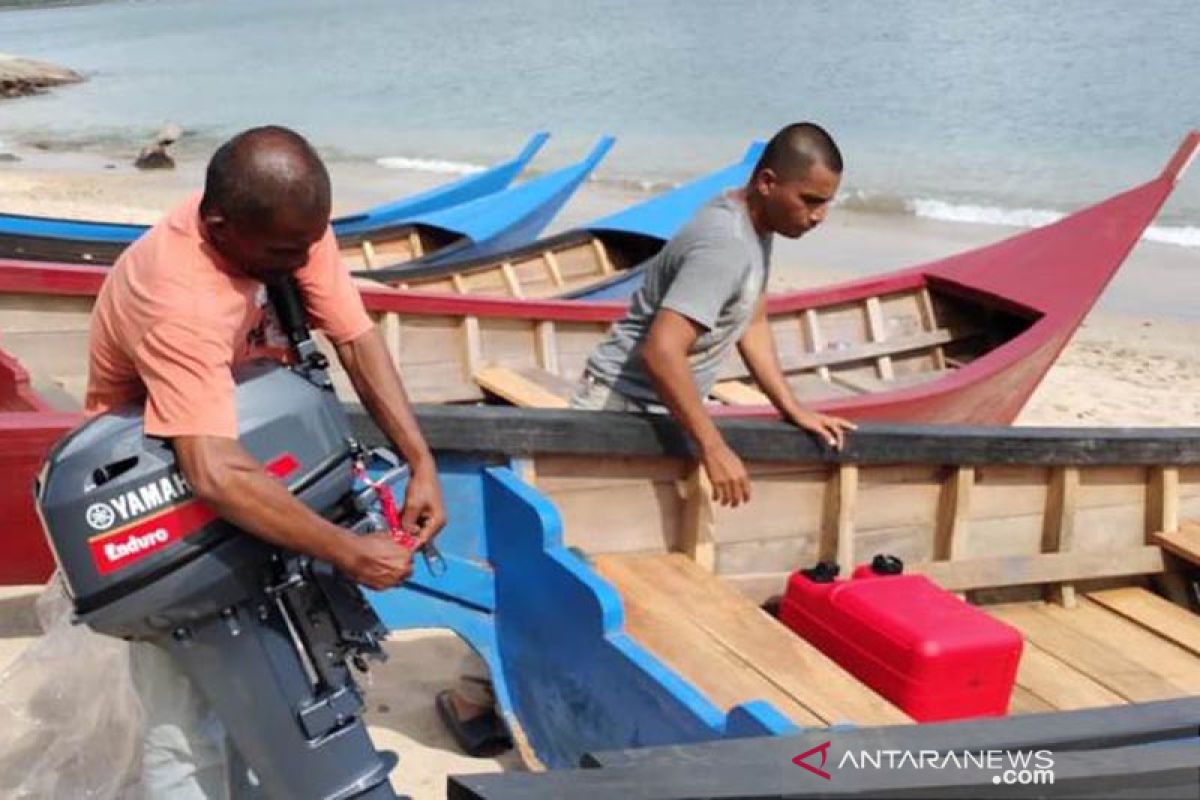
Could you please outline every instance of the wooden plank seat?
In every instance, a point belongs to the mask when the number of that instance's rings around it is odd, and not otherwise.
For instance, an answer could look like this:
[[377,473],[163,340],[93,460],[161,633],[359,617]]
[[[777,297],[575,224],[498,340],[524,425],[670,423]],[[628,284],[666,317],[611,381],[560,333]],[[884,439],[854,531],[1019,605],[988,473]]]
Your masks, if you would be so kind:
[[731,587],[680,554],[598,555],[593,561],[598,572],[618,589],[624,602],[627,633],[725,710],[751,700],[767,700],[799,725],[820,725],[842,722],[865,724],[900,724],[910,721],[908,717]]
[[536,367],[512,367],[491,365],[476,370],[473,376],[476,383],[483,389],[517,406],[539,408],[567,408],[575,385],[562,377]]
[[1181,523],[1178,531],[1157,533],[1152,537],[1155,542],[1174,555],[1196,565],[1200,565],[1200,522],[1185,519]]

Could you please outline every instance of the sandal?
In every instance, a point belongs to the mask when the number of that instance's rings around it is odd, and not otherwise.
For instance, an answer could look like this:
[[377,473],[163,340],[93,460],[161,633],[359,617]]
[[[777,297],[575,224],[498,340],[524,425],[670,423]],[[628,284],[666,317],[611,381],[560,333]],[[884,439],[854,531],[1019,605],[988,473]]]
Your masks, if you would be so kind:
[[510,749],[514,746],[511,737],[501,720],[493,709],[467,720],[459,720],[451,698],[453,690],[448,689],[437,693],[435,705],[439,716],[460,749],[466,754],[473,757],[493,757]]

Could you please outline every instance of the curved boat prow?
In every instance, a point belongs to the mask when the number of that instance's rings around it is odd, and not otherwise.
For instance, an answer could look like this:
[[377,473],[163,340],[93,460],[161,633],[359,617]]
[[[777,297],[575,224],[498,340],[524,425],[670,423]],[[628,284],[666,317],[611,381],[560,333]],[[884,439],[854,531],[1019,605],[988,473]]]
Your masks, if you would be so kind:
[[1173,185],[1178,183],[1182,178],[1192,163],[1200,149],[1200,129],[1190,131],[1184,139],[1174,156],[1164,169],[1160,177],[1169,179]]
[[342,235],[362,232],[386,224],[404,220],[413,215],[432,212],[491,195],[507,189],[549,139],[550,133],[542,131],[534,134],[515,158],[481,171],[467,175],[454,182],[433,188],[421,193],[374,206],[358,214],[335,219],[332,223],[337,234]]
[[621,233],[630,233],[667,240],[685,224],[703,204],[724,189],[744,183],[766,145],[757,140],[749,146],[741,161],[687,183],[673,190],[605,217],[596,220],[579,227],[596,232],[611,231]]
[[[615,142],[613,136],[603,136],[589,154],[579,162],[531,180],[502,192],[432,214],[413,217],[408,222],[464,237],[470,240],[421,260],[421,266],[451,263],[475,258],[527,243],[538,236],[607,154]],[[391,277],[402,278],[402,272]]]

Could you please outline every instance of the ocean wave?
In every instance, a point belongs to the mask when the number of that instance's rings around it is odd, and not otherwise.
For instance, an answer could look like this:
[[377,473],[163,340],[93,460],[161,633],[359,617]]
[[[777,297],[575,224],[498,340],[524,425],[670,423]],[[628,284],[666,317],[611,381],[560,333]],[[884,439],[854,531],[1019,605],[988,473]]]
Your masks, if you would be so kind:
[[[953,202],[935,198],[905,198],[897,195],[859,190],[852,190],[836,202],[840,207],[873,213],[902,214],[948,222],[993,225],[1026,228],[1041,227],[1062,220],[1067,214],[1057,210],[1029,207],[1007,207],[991,205]],[[1200,226],[1153,225],[1145,230],[1142,239],[1185,247],[1200,247]]]
[[398,156],[376,158],[375,163],[385,168],[392,169],[418,171],[444,174],[465,175],[480,172],[487,168],[482,166],[464,162],[437,159],[415,158]]
[[915,216],[945,221],[988,224],[1030,228],[1044,226],[1060,220],[1066,216],[1063,212],[1034,208],[1009,208],[971,204],[958,204],[936,199],[924,198],[917,198],[910,201],[910,209]]

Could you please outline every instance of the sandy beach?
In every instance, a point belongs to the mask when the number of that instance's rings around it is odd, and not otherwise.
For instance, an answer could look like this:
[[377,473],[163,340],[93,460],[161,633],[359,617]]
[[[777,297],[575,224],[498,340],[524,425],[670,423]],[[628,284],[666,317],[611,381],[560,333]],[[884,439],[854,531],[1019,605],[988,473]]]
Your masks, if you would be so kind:
[[[1095,312],[1088,317],[1021,415],[1019,425],[1200,426],[1200,317],[1186,318],[1189,306],[1200,290],[1200,251],[1142,242]],[[392,660],[375,670],[369,692],[369,721],[378,746],[397,751],[402,759],[393,779],[397,791],[422,800],[444,797],[446,774],[521,768],[513,752],[500,759],[471,759],[458,754],[433,712],[433,695],[454,680],[444,666],[455,663],[464,644],[444,631],[415,631],[395,634],[388,648]],[[33,151],[19,153],[20,160],[0,163],[0,211],[152,223],[163,211],[202,183],[202,163],[184,162],[174,171],[139,172],[128,166],[129,159]],[[772,288],[778,290],[818,285],[934,259],[1014,234],[1015,229],[835,210],[827,226],[800,242],[777,242]],[[445,182],[447,175],[385,169],[368,162],[332,162],[336,213],[350,211]],[[35,588],[13,587],[0,599],[0,667],[37,641],[38,630],[30,610]],[[645,195],[593,181],[571,202],[553,226],[556,231],[642,199]]]

